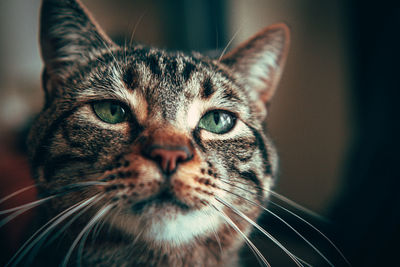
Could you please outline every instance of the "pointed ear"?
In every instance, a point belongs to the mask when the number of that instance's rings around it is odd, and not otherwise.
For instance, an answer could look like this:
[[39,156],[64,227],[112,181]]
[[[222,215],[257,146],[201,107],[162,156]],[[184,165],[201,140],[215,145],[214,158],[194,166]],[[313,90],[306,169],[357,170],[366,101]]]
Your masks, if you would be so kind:
[[271,99],[275,91],[281,75],[286,59],[288,51],[290,39],[289,28],[283,23],[270,26],[264,29],[234,49],[222,58],[221,62],[232,68],[249,89],[257,91],[262,101],[268,103]]
[[79,62],[84,62],[91,58],[94,51],[107,48],[114,45],[112,41],[106,36],[79,0],[43,0],[41,9],[40,28],[40,37],[41,53],[46,69],[49,74],[58,73],[62,72],[64,67]]

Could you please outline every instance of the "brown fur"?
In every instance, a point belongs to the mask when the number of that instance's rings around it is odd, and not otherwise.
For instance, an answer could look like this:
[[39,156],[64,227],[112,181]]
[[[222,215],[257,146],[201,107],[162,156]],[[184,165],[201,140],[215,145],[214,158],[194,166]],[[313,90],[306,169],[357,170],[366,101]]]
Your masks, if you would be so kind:
[[[99,221],[104,225],[97,238],[90,237],[84,248],[81,261],[84,265],[109,266],[233,266],[238,264],[238,252],[244,242],[243,237],[231,227],[224,216],[229,217],[246,236],[253,228],[231,208],[224,205],[217,198],[223,199],[255,222],[261,213],[260,208],[242,198],[261,204],[265,202],[277,171],[277,159],[275,150],[263,127],[267,112],[265,105],[270,101],[282,71],[288,47],[288,28],[282,24],[268,27],[219,60],[208,58],[196,53],[169,52],[146,46],[118,47],[105,35],[78,1],[68,0],[57,1],[45,0],[42,7],[41,32],[42,56],[45,64],[44,85],[46,92],[46,104],[31,129],[29,141],[32,168],[41,193],[45,195],[72,184],[91,181],[99,183],[55,197],[46,205],[44,217],[49,219],[80,201],[96,196],[86,210],[69,229],[69,237],[62,242],[63,249],[54,254],[54,262],[60,263],[74,240],[91,221],[104,210],[105,214]],[[235,117],[235,126],[225,134],[216,134],[198,127],[198,120],[212,110],[223,110]],[[97,101],[115,101],[123,106],[128,114],[127,120],[114,124],[106,123],[96,116],[91,105]],[[177,159],[177,168],[171,173],[164,172],[159,160],[148,151],[155,148],[172,152],[178,150],[188,155]],[[74,251],[70,260],[77,256]]]

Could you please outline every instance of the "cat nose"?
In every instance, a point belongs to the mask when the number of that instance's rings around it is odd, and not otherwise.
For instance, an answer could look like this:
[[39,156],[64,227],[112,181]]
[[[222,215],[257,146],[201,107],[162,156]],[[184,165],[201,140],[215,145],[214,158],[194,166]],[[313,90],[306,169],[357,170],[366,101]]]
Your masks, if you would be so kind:
[[166,174],[170,174],[174,172],[178,166],[178,164],[189,160],[192,156],[189,150],[186,146],[172,146],[174,147],[156,145],[152,145],[147,152],[147,156],[151,159],[158,163],[162,170]]

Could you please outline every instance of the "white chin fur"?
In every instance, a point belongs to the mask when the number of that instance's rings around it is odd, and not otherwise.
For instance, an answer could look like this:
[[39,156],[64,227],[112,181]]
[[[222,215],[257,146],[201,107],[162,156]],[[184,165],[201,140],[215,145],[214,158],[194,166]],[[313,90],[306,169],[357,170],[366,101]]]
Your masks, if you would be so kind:
[[199,210],[201,211],[193,211],[183,214],[179,213],[172,217],[168,217],[162,220],[155,221],[144,234],[145,238],[153,242],[160,243],[166,243],[177,246],[189,243],[196,237],[207,236],[217,231],[218,228],[221,222],[219,218],[215,213],[213,214],[209,211]]

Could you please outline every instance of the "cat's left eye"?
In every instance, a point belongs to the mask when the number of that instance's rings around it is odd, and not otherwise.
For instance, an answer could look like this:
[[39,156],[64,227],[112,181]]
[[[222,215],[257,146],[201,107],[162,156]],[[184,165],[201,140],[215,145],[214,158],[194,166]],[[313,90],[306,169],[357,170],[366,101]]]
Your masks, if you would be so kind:
[[236,119],[236,117],[232,114],[228,112],[221,110],[213,110],[207,113],[200,119],[198,127],[214,133],[221,134],[227,133],[228,132],[234,127]]
[[127,117],[127,113],[123,106],[115,102],[109,101],[102,101],[104,102],[99,102],[93,103],[93,109],[97,116],[103,121],[107,123],[114,124],[120,123],[126,121]]

